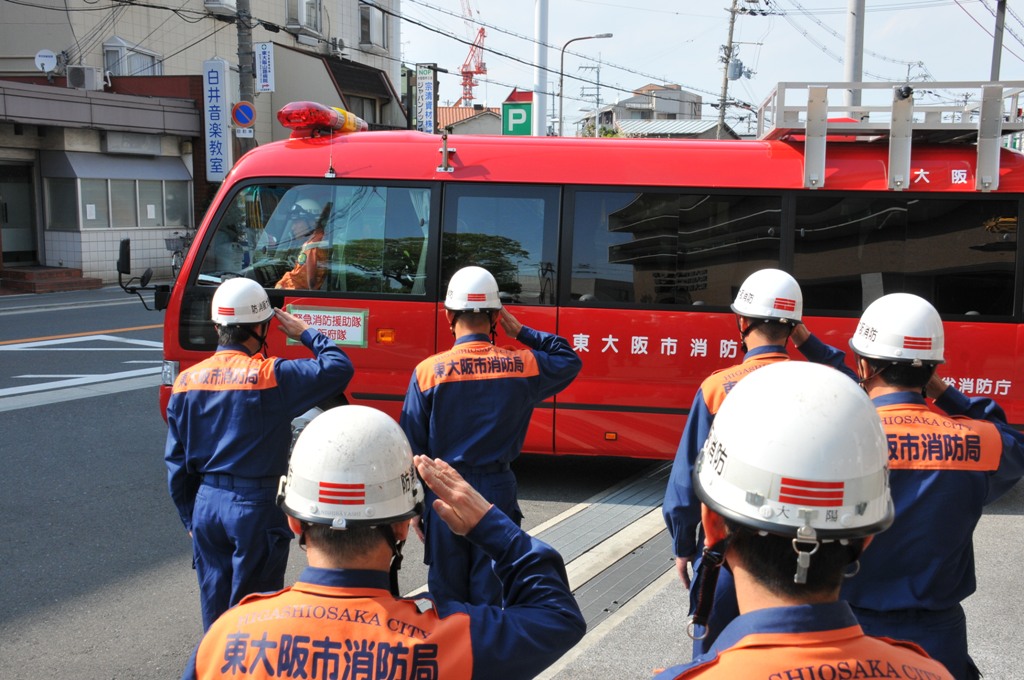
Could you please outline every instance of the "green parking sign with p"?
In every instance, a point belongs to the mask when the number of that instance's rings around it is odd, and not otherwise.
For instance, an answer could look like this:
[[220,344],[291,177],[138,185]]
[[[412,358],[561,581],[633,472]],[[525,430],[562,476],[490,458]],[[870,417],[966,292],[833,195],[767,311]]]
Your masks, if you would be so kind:
[[528,102],[506,102],[502,104],[502,135],[532,135],[532,103]]

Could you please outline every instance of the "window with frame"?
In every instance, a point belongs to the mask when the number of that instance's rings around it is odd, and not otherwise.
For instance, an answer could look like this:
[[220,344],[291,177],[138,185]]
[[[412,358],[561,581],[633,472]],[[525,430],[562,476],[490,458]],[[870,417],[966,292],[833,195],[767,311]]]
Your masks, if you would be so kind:
[[305,32],[320,35],[322,31],[322,5],[321,0],[288,0],[287,9],[287,29],[300,29]]
[[206,243],[200,271],[200,282],[216,283],[228,276],[243,276],[254,279],[267,288],[295,289],[341,293],[426,295],[430,188],[358,184],[332,185],[314,184],[292,185],[273,184],[246,186],[231,200]]
[[360,5],[360,46],[387,49],[386,15],[379,8],[368,5]]
[[78,231],[79,225],[77,214],[77,180],[70,178],[46,178],[44,183],[46,198],[46,229],[54,231]]
[[157,53],[142,48],[115,36],[104,43],[104,69],[112,75],[117,76],[145,76],[162,75],[162,57]]
[[108,185],[107,180],[99,179],[80,179],[80,186],[81,197],[80,214],[82,229],[101,228],[106,228],[110,226],[109,211]]
[[171,226],[192,227],[191,197],[191,183],[187,181],[169,180],[149,180],[46,178],[45,184],[48,230],[76,231],[80,229],[153,227]]
[[350,95],[346,95],[345,100],[349,111],[370,124],[378,122],[377,111],[377,102],[375,99]]
[[721,195],[659,191],[580,190],[573,193],[572,238],[572,266],[570,300],[585,304],[615,303],[637,305],[703,305],[726,306],[733,301],[736,289],[746,276],[758,269],[780,265],[781,197],[773,195]]
[[463,185],[451,184],[446,187],[441,260],[443,291],[454,272],[465,266],[476,265],[489,270],[497,281],[502,299],[508,303],[550,305],[556,302],[558,220],[560,192],[558,187],[484,184]]
[[139,225],[138,203],[136,192],[136,182],[132,180],[110,180],[111,216],[111,227],[134,227]]
[[944,315],[987,315],[1007,317],[1013,314],[1019,201],[982,198],[923,198],[875,194],[867,195],[797,197],[796,204],[794,274],[802,286],[805,310],[850,312],[858,314],[877,297],[894,292],[908,292],[926,298]]

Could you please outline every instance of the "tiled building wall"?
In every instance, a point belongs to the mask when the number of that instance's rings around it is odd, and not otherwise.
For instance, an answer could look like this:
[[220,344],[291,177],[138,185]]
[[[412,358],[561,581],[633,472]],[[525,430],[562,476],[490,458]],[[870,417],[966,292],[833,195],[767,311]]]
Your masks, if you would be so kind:
[[131,239],[131,269],[133,275],[140,276],[147,267],[153,268],[153,281],[171,280],[171,252],[166,248],[165,239],[183,233],[183,229],[164,228],[160,229],[118,229],[88,230],[80,232],[45,231],[46,265],[80,268],[84,277],[99,278],[106,283],[117,283],[116,263],[122,238]]

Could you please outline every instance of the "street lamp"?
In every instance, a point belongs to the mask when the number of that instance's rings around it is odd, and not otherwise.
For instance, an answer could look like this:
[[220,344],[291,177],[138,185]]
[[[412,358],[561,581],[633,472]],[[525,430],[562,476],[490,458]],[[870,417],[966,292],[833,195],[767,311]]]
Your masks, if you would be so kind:
[[613,37],[613,33],[603,33],[595,35],[576,37],[565,42],[561,49],[560,61],[559,96],[559,126],[558,135],[563,137],[563,106],[564,68],[564,57],[566,49],[572,42],[589,39],[600,39]]

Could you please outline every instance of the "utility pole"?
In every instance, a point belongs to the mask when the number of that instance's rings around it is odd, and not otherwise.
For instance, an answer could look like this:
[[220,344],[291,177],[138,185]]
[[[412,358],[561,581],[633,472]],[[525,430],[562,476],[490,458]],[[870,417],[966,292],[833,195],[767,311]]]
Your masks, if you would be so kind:
[[532,132],[534,136],[547,136],[547,114],[544,94],[547,90],[547,49],[546,45],[548,40],[548,0],[535,0],[535,34],[536,42],[534,50],[534,75],[532,117]]
[[[595,138],[599,136],[599,119],[601,103],[600,88],[600,61],[596,64],[579,66],[580,70],[595,70],[595,85],[593,94],[595,99],[594,134]],[[586,87],[581,87],[581,95],[585,96],[589,94]]]
[[990,80],[994,82],[999,80],[1000,69],[1006,7],[1006,0],[997,0],[996,23],[994,35],[992,60]]
[[[863,78],[863,65],[865,0],[848,0],[847,32],[845,46],[845,81],[850,82],[860,82]],[[849,89],[844,93],[845,105],[849,107],[848,112],[851,117],[859,121],[863,113],[856,109],[862,104],[862,93],[860,89]],[[908,65],[908,81],[910,67]]]
[[724,133],[725,121],[726,104],[728,93],[728,82],[729,64],[733,55],[733,42],[734,28],[736,19],[738,0],[732,0],[730,11],[727,43],[723,49],[723,60],[724,62],[722,84],[719,102],[719,112],[716,138],[721,139]]
[[[254,103],[255,94],[254,87],[254,53],[252,39],[250,0],[236,0],[237,13],[236,22],[238,49],[239,83],[239,101]],[[256,147],[255,137],[237,137],[240,155]]]

